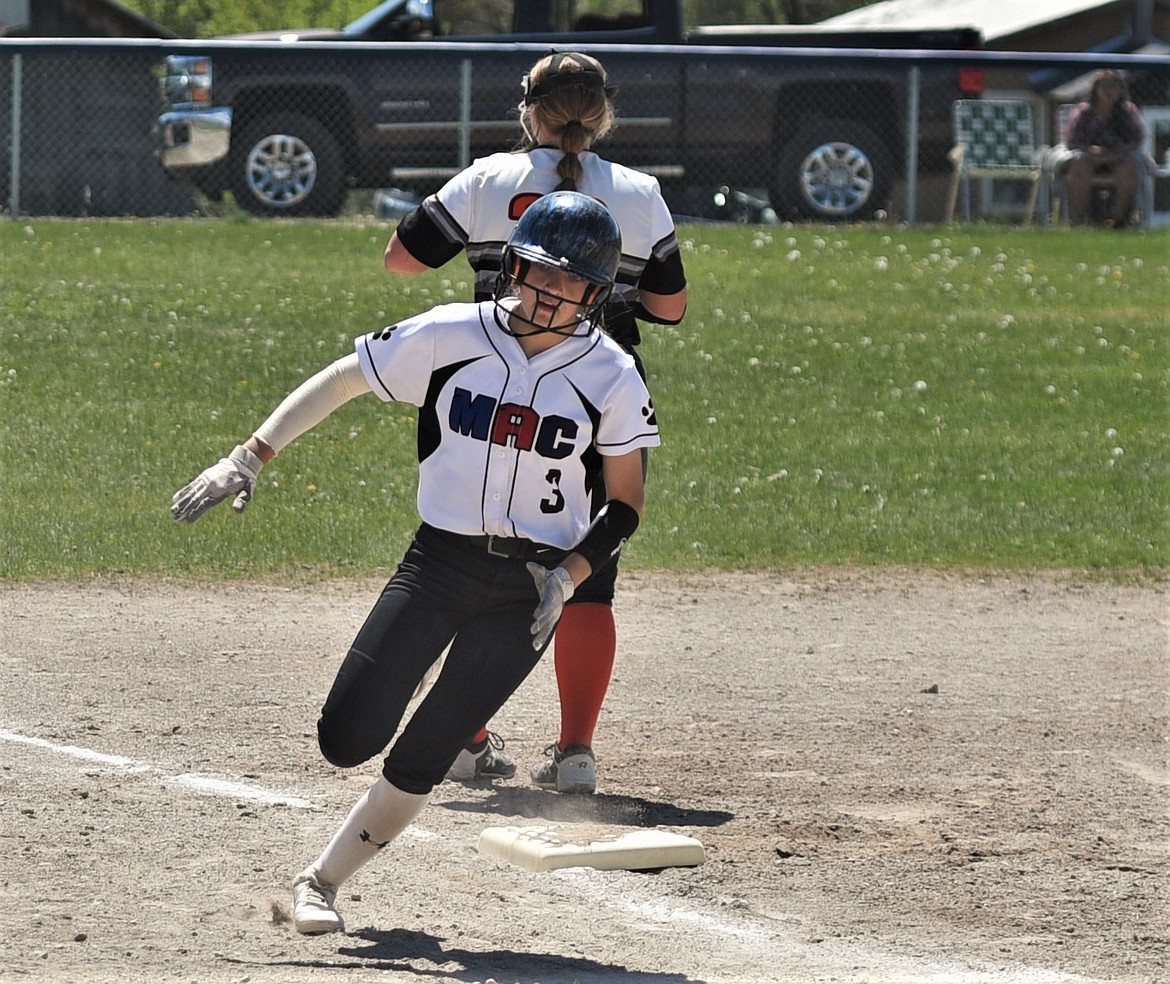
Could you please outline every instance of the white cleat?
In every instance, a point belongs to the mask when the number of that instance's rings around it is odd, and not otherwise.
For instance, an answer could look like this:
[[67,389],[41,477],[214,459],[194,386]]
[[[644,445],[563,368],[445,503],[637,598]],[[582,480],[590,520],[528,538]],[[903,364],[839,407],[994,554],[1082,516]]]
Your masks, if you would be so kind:
[[489,731],[487,740],[482,747],[474,751],[467,747],[463,748],[445,776],[447,780],[462,782],[472,782],[485,779],[511,779],[516,773],[516,762],[503,751],[505,743],[501,736]]
[[594,794],[596,790],[596,769],[594,753],[588,746],[576,744],[570,746],[563,751],[554,743],[545,749],[547,758],[531,768],[530,775],[532,781],[537,787],[568,794]]
[[293,919],[295,931],[302,934],[315,935],[336,932],[344,932],[344,921],[334,907],[336,892],[319,881],[313,869],[309,868],[297,875],[293,882]]

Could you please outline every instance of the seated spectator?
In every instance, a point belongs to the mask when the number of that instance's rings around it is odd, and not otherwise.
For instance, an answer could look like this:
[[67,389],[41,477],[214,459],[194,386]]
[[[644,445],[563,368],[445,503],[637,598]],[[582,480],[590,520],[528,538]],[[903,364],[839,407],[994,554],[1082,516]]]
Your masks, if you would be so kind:
[[1094,178],[1105,174],[1113,180],[1114,190],[1107,224],[1117,227],[1127,226],[1133,213],[1139,178],[1146,164],[1140,150],[1146,133],[1146,124],[1136,105],[1131,101],[1124,77],[1116,70],[1102,70],[1095,74],[1088,101],[1079,104],[1069,118],[1062,136],[1064,148],[1057,161],[1057,169],[1066,171],[1070,219],[1074,225],[1090,222]]

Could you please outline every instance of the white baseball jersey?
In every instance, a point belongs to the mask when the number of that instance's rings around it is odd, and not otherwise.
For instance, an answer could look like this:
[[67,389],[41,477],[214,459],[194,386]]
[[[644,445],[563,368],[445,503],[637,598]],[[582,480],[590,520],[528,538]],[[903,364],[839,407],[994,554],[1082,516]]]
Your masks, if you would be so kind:
[[[560,183],[556,170],[563,154],[559,149],[537,148],[525,153],[498,153],[478,160],[422,202],[422,209],[449,242],[462,244],[476,276],[476,297],[481,300],[491,295],[504,247],[524,209]],[[576,190],[603,203],[618,221],[622,236],[622,257],[616,279],[615,295],[620,296],[638,285],[651,258],[661,261],[679,251],[674,222],[654,177],[601,158],[590,150],[577,155],[584,171]],[[670,294],[682,288],[684,281],[667,285],[643,284],[648,289]]]
[[402,401],[419,407],[418,442],[419,468],[418,511],[425,523],[459,534],[522,537],[568,550],[578,545],[605,500],[600,458],[660,445],[651,399],[629,356],[611,339],[593,328],[584,336],[569,337],[529,360],[516,339],[500,329],[494,303],[451,303],[355,339],[361,368],[374,393],[384,400]]

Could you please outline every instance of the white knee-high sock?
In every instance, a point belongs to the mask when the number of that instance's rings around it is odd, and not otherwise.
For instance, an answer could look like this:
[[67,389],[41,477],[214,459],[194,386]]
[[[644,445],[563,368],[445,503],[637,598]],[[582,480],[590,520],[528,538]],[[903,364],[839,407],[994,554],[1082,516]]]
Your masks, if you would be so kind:
[[311,866],[319,881],[335,890],[398,835],[419,815],[429,799],[429,794],[411,794],[398,789],[381,776],[356,803],[329,843]]

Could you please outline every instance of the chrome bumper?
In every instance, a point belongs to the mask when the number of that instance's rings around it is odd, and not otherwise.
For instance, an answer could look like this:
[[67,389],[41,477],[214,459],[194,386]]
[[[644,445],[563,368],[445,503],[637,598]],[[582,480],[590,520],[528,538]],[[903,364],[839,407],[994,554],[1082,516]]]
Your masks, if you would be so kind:
[[225,158],[229,150],[232,119],[232,110],[228,108],[214,108],[206,110],[176,111],[164,114],[158,119],[162,137],[161,161],[164,167],[188,167],[212,164]]

